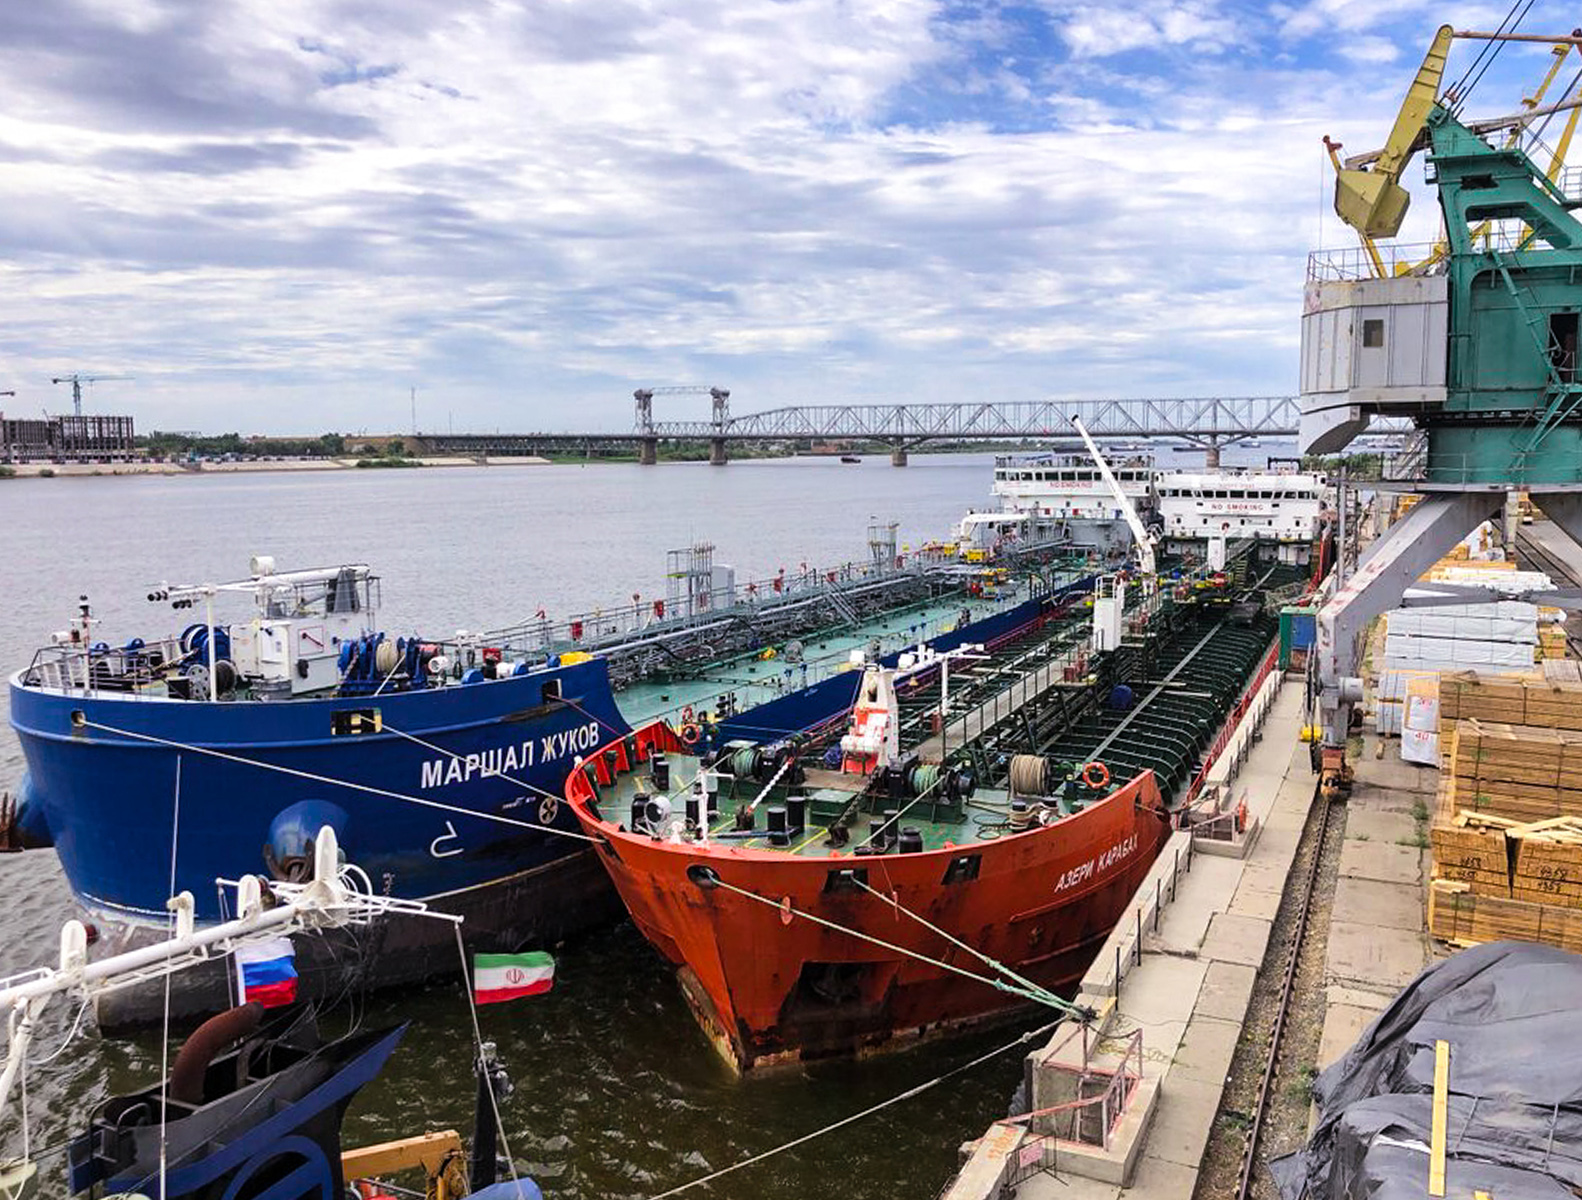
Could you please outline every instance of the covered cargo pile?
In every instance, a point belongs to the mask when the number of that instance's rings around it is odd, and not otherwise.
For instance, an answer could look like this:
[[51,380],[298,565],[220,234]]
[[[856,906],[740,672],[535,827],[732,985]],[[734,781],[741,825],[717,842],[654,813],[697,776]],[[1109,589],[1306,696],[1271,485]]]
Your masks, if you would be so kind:
[[1582,951],[1582,682],[1576,681],[1576,664],[1557,664],[1551,679],[1488,678],[1470,674],[1445,675],[1440,687],[1441,730],[1449,751],[1430,835],[1434,861],[1427,922],[1434,937],[1460,946],[1512,937]]
[[1539,611],[1535,604],[1506,600],[1492,603],[1401,609],[1387,613],[1384,670],[1454,670],[1475,669],[1485,673],[1533,671],[1539,639]]
[[1449,1058],[1445,1155],[1445,1196],[1470,1197],[1482,1192],[1499,1200],[1573,1200],[1582,1184],[1582,1023],[1576,1019],[1577,998],[1582,995],[1582,957],[1547,947],[1500,941],[1463,952],[1426,969],[1394,999],[1342,1059],[1319,1075],[1313,1090],[1319,1119],[1305,1149],[1270,1163],[1283,1200],[1418,1200],[1427,1195],[1433,1137],[1433,1100],[1436,1042],[1447,1042]]

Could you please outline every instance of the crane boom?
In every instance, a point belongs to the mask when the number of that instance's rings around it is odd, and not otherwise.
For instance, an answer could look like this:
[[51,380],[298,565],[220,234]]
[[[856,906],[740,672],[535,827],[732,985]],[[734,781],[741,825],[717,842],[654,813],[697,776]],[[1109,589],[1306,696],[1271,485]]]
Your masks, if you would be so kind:
[[52,384],[70,383],[72,388],[74,415],[82,416],[82,384],[102,381],[123,380],[129,380],[135,377],[120,375],[92,376],[85,376],[75,373],[64,377],[55,377],[51,379]]
[[1144,587],[1151,591],[1157,570],[1153,538],[1145,527],[1130,498],[1113,475],[1105,458],[1084,426],[1079,416],[1073,415],[1070,422],[1080,436],[1099,469],[1102,478],[1116,500],[1137,544],[1141,560],[1141,568],[1145,578]]
[[1369,169],[1349,166],[1338,173],[1335,195],[1336,214],[1366,238],[1392,237],[1398,232],[1410,203],[1410,195],[1398,182],[1418,143],[1418,138],[1435,103],[1454,33],[1451,25],[1440,26],[1402,104],[1388,140]]

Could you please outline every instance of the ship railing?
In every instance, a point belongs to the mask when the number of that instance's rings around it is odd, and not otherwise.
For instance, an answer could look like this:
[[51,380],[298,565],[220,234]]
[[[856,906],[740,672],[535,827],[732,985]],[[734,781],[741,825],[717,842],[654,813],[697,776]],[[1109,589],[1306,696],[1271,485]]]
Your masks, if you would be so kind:
[[[1398,460],[1387,457],[1381,476],[1381,482],[1400,484],[1432,483],[1498,490],[1520,489],[1531,483],[1565,482],[1554,479],[1553,458],[1533,464],[1533,478],[1529,479],[1526,460],[1520,455],[1513,461],[1503,459],[1496,461],[1466,453],[1432,453],[1425,451]],[[1570,482],[1582,483],[1582,462],[1577,462]]]
[[679,598],[634,596],[632,603],[578,613],[563,619],[544,616],[479,635],[486,641],[503,643],[525,653],[575,649],[595,650],[640,634],[666,634],[732,618],[750,619],[802,600],[840,598],[914,581],[955,562],[954,555],[943,548],[929,547],[903,555],[900,565],[888,568],[869,562],[848,562],[834,568],[804,569]]
[[1182,807],[1189,808],[1201,793],[1211,771],[1229,744],[1242,720],[1253,703],[1264,683],[1277,665],[1279,646],[1271,646],[1226,718],[1213,742],[1205,753],[1188,789],[1184,796]]
[[58,691],[115,694],[135,697],[147,696],[155,685],[162,683],[169,666],[192,656],[181,648],[179,638],[169,637],[151,642],[99,650],[79,644],[50,646],[38,649],[22,677],[27,684]]

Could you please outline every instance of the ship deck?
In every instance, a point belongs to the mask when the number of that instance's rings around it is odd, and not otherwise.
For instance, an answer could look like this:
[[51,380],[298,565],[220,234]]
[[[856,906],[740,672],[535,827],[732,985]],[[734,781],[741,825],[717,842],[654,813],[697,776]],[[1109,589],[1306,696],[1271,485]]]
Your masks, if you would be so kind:
[[[980,791],[963,804],[929,804],[926,800],[908,809],[898,818],[866,810],[861,797],[869,781],[866,776],[822,769],[807,769],[800,790],[807,794],[807,826],[789,831],[783,842],[773,839],[766,827],[767,809],[785,806],[785,788],[770,788],[747,780],[740,788],[729,775],[720,780],[718,816],[709,823],[708,842],[757,851],[788,853],[807,858],[824,858],[837,851],[846,857],[878,827],[893,820],[897,830],[916,831],[922,850],[938,850],[997,838],[1010,832],[1010,797],[1002,790]],[[603,789],[599,806],[608,819],[626,822],[634,796],[652,786],[651,774],[645,771],[624,776],[618,789]],[[699,760],[687,754],[669,754],[672,788],[667,797],[678,815],[698,773]],[[736,828],[736,811],[756,798],[766,791],[754,814],[754,832],[748,837]],[[830,839],[830,825],[850,809],[845,838],[836,842]]]
[[[623,713],[635,727],[663,717],[675,721],[686,707],[698,712],[716,708],[723,696],[734,693],[735,711],[744,711],[847,670],[853,650],[868,653],[876,640],[882,655],[907,648],[956,629],[965,611],[972,622],[1002,612],[1034,594],[1029,578],[1012,573],[1010,583],[981,598],[955,594],[901,608],[803,640],[802,661],[787,661],[784,643],[722,661],[681,669],[667,677],[646,678],[619,691],[617,700]],[[1080,579],[1083,572],[1074,568],[1055,575],[1057,586]],[[772,647],[774,657],[762,656]]]

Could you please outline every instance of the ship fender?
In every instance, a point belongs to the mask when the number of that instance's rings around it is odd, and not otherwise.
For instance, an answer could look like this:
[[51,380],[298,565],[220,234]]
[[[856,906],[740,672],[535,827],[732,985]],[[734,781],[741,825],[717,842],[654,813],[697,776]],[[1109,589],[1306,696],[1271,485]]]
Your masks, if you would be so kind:
[[315,840],[320,829],[328,825],[335,830],[339,844],[345,848],[349,815],[343,808],[329,801],[308,800],[297,802],[281,810],[271,823],[263,850],[264,861],[273,879],[290,882],[303,882],[311,876]]

